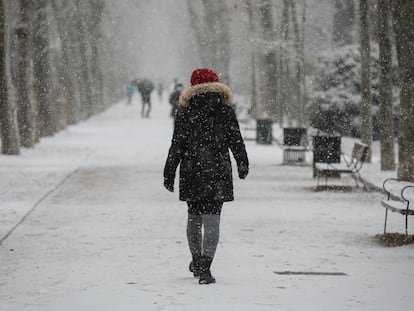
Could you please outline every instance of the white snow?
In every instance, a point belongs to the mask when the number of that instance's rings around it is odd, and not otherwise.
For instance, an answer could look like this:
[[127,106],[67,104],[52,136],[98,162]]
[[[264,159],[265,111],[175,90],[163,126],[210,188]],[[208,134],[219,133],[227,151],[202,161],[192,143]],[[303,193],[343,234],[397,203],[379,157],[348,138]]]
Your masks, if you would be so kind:
[[[0,245],[0,311],[33,310],[318,310],[411,310],[414,304],[414,245],[386,248],[374,242],[373,237],[383,231],[384,211],[379,202],[385,197],[379,192],[310,191],[316,185],[311,166],[282,166],[282,150],[276,145],[257,145],[252,141],[246,142],[251,165],[250,175],[242,182],[235,177],[235,201],[224,205],[221,222],[221,237],[212,271],[218,283],[201,287],[188,271],[190,255],[186,242],[186,204],[178,201],[177,188],[173,195],[162,188],[162,173],[172,133],[172,120],[168,117],[170,107],[166,100],[161,103],[154,94],[151,119],[140,119],[140,100],[136,95],[131,107],[122,102],[115,105],[105,112],[42,141],[32,150],[24,149],[21,156],[0,156],[0,238],[4,238],[23,218],[28,215]],[[385,173],[379,171],[378,146],[374,145],[373,163],[365,166],[362,173],[364,178],[379,186],[385,177],[395,177],[395,172]],[[392,212],[389,216],[389,232],[404,232],[404,218]],[[314,272],[343,272],[346,276],[278,275],[273,271]],[[328,182],[354,186],[353,179],[345,177]],[[352,149],[352,140],[343,140],[344,150]],[[413,232],[414,224],[409,220],[409,231]]]

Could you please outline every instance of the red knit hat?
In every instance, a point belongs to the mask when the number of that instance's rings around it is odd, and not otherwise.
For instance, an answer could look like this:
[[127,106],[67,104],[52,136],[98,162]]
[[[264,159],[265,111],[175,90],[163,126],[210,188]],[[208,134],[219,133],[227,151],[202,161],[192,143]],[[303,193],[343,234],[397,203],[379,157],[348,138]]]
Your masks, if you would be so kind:
[[219,79],[217,75],[212,69],[206,68],[199,68],[194,70],[191,76],[191,85],[201,84],[204,83],[219,82]]

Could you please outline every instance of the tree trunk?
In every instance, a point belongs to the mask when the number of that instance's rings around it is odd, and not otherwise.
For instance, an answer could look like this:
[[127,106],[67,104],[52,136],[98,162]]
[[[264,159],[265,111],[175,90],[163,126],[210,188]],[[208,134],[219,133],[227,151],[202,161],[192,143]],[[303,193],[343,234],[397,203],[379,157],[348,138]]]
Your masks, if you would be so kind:
[[31,17],[33,6],[32,0],[20,0],[19,26],[16,30],[18,40],[17,59],[19,65],[17,68],[17,81],[16,85],[17,89],[16,95],[18,111],[18,121],[21,145],[24,147],[32,147],[35,143],[35,113],[34,109],[33,78],[32,55],[32,30]]
[[0,0],[0,123],[1,145],[1,153],[13,155],[19,154],[19,141],[16,116],[15,109],[9,97],[9,80],[7,72],[7,41],[6,21],[4,1]]
[[[370,47],[368,23],[368,0],[359,0],[360,8],[360,27],[361,71],[361,123],[360,127],[361,135],[361,141],[371,147],[372,139],[372,127],[371,104],[371,82],[370,59]],[[370,161],[371,157],[369,152],[369,158],[366,160]]]
[[[277,100],[277,83],[278,83],[276,74],[277,68],[277,60],[274,47],[269,48],[265,46],[262,49],[263,65],[261,69],[263,76],[263,80],[260,86],[264,95],[263,102],[265,114],[277,120],[281,118],[278,115],[279,110]],[[261,33],[260,38],[269,45],[275,41],[276,37],[274,30],[273,14],[270,0],[261,0],[259,3],[259,19],[261,27]]]
[[[291,105],[290,106],[292,91],[291,93],[292,83],[290,65],[290,56],[286,49],[281,48],[280,64],[281,82],[281,98],[283,110],[283,114],[286,118],[289,125],[291,124],[292,120],[293,113]],[[281,31],[282,37],[286,44],[289,40],[289,25],[290,27],[289,18],[289,0],[283,0],[282,2],[283,6],[282,10]]]
[[229,84],[229,80],[230,56],[231,52],[230,47],[230,33],[229,20],[230,20],[227,1],[221,0],[204,0],[200,3],[193,0],[188,0],[187,5],[190,18],[190,22],[195,34],[197,44],[202,62],[206,66],[215,70],[219,74],[221,82]]
[[105,108],[104,104],[103,93],[103,83],[102,64],[102,60],[100,52],[101,40],[101,34],[100,25],[105,4],[103,0],[95,0],[91,2],[91,12],[93,12],[90,16],[88,25],[88,29],[90,34],[91,58],[91,75],[93,88],[92,91],[92,99],[95,104],[95,112],[101,111]]
[[79,40],[80,64],[81,64],[80,71],[80,82],[82,86],[82,107],[83,112],[82,114],[84,118],[91,116],[94,112],[94,104],[92,94],[90,63],[88,55],[89,55],[89,34],[87,30],[86,22],[87,16],[85,7],[83,6],[86,4],[79,0],[76,0],[75,28],[77,32],[77,36]]
[[393,14],[393,20],[399,69],[400,83],[400,104],[399,127],[399,152],[398,177],[405,180],[414,180],[414,123],[412,119],[414,115],[414,48],[414,28],[412,24],[414,19],[414,2],[410,0],[396,0],[391,2],[391,6]]
[[[74,8],[73,9],[74,11],[71,20],[69,21],[70,25],[68,31],[69,39],[71,43],[70,48],[70,54],[72,58],[73,62],[73,69],[75,77],[76,88],[78,92],[79,98],[79,105],[77,113],[77,121],[85,119],[87,116],[87,92],[88,84],[83,80],[83,76],[85,71],[84,59],[82,55],[81,42],[81,32],[79,28],[79,14],[81,14],[79,11],[79,2],[75,0],[72,4]],[[86,67],[86,74],[88,72]]]
[[[260,116],[260,100],[259,98],[260,94],[258,88],[258,72],[257,61],[259,57],[258,52],[257,44],[253,41],[251,56],[252,75],[251,76],[251,116],[256,119],[259,114]],[[257,10],[255,2],[251,0],[246,0],[246,4],[249,21],[250,40],[252,41],[254,36],[256,36],[258,30],[257,19]]]
[[381,163],[381,170],[395,170],[394,139],[392,105],[392,79],[391,75],[392,55],[389,26],[389,4],[388,0],[378,0],[378,8],[379,52],[380,74],[379,99],[379,119],[380,141]]
[[207,66],[211,66],[212,61],[211,58],[211,54],[209,50],[205,48],[207,41],[208,43],[208,38],[206,33],[204,29],[204,20],[203,15],[199,13],[202,12],[201,5],[197,1],[191,0],[187,0],[187,7],[189,12],[190,24],[192,29],[193,29],[197,44],[199,53],[201,60],[201,62]]
[[62,47],[62,51],[63,77],[62,86],[63,84],[64,104],[67,116],[67,121],[70,125],[78,122],[80,117],[80,104],[79,85],[76,79],[76,64],[75,59],[77,55],[74,45],[76,43],[72,39],[71,33],[73,29],[72,25],[74,10],[73,4],[70,4],[66,1],[52,1],[54,13],[56,20]]
[[341,46],[353,43],[353,29],[355,17],[355,11],[354,0],[335,0],[335,11],[333,21],[333,41],[335,46]]
[[279,83],[277,74],[278,70],[277,51],[276,47],[272,46],[275,41],[276,37],[274,29],[273,17],[271,3],[269,0],[254,1],[247,1],[251,33],[251,39],[253,43],[253,50],[252,54],[253,60],[254,98],[255,117],[260,118],[271,118],[278,121],[281,120],[279,96],[277,92]]
[[36,0],[35,2],[33,26],[33,48],[34,70],[34,89],[37,100],[40,131],[41,136],[47,136],[52,135],[56,130],[56,110],[54,105],[51,100],[52,79],[50,75],[51,71],[51,62],[49,46],[50,45],[49,38],[48,20],[47,12],[48,0]]
[[300,53],[301,64],[300,69],[300,86],[301,90],[300,95],[301,93],[300,104],[300,114],[299,125],[306,127],[306,123],[308,123],[308,116],[306,112],[307,102],[306,74],[305,71],[305,54],[304,50],[305,46],[305,32],[306,22],[307,6],[306,1],[303,1],[303,7],[301,25]]
[[295,103],[294,112],[294,118],[300,126],[303,126],[303,113],[302,92],[303,90],[301,84],[302,80],[302,76],[304,73],[302,60],[301,53],[301,36],[304,36],[300,32],[299,23],[297,14],[297,10],[295,1],[290,1],[290,5],[293,28],[294,39],[293,37],[295,53],[296,55],[294,63],[294,74],[293,85],[295,92],[294,91],[293,102]]

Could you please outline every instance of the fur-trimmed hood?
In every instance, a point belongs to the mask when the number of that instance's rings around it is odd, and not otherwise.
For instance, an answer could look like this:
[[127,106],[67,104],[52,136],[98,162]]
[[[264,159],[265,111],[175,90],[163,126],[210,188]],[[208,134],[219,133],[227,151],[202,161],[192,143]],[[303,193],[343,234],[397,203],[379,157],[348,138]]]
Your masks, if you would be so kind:
[[224,84],[217,82],[213,82],[211,83],[206,83],[198,84],[189,87],[182,92],[179,101],[179,106],[188,106],[189,102],[192,97],[203,93],[212,92],[221,93],[225,96],[227,104],[231,106],[232,100],[232,92],[229,87]]

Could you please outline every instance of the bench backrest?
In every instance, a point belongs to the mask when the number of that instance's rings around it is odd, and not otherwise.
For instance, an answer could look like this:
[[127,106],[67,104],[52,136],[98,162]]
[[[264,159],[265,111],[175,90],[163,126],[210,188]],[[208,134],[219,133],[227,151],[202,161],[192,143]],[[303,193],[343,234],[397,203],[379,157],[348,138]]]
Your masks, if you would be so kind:
[[340,163],[341,159],[341,136],[313,136],[312,145],[313,143],[314,162],[329,163]]
[[360,143],[356,142],[353,147],[352,152],[350,157],[345,155],[344,156],[345,161],[348,167],[352,168],[356,172],[360,171],[363,165],[363,164],[367,157],[369,149],[367,145]]
[[[389,178],[383,181],[383,190],[387,193],[388,197],[388,199],[392,198],[393,199],[400,199],[398,200],[404,199],[411,202],[412,203],[414,202],[414,181],[408,181],[395,178]],[[409,207],[414,210],[414,208],[413,204]],[[402,197],[402,192],[404,189],[404,192],[403,196],[405,197]]]
[[354,143],[354,146],[352,152],[351,157],[360,162],[364,162],[366,160],[368,153],[368,146],[360,143]]

